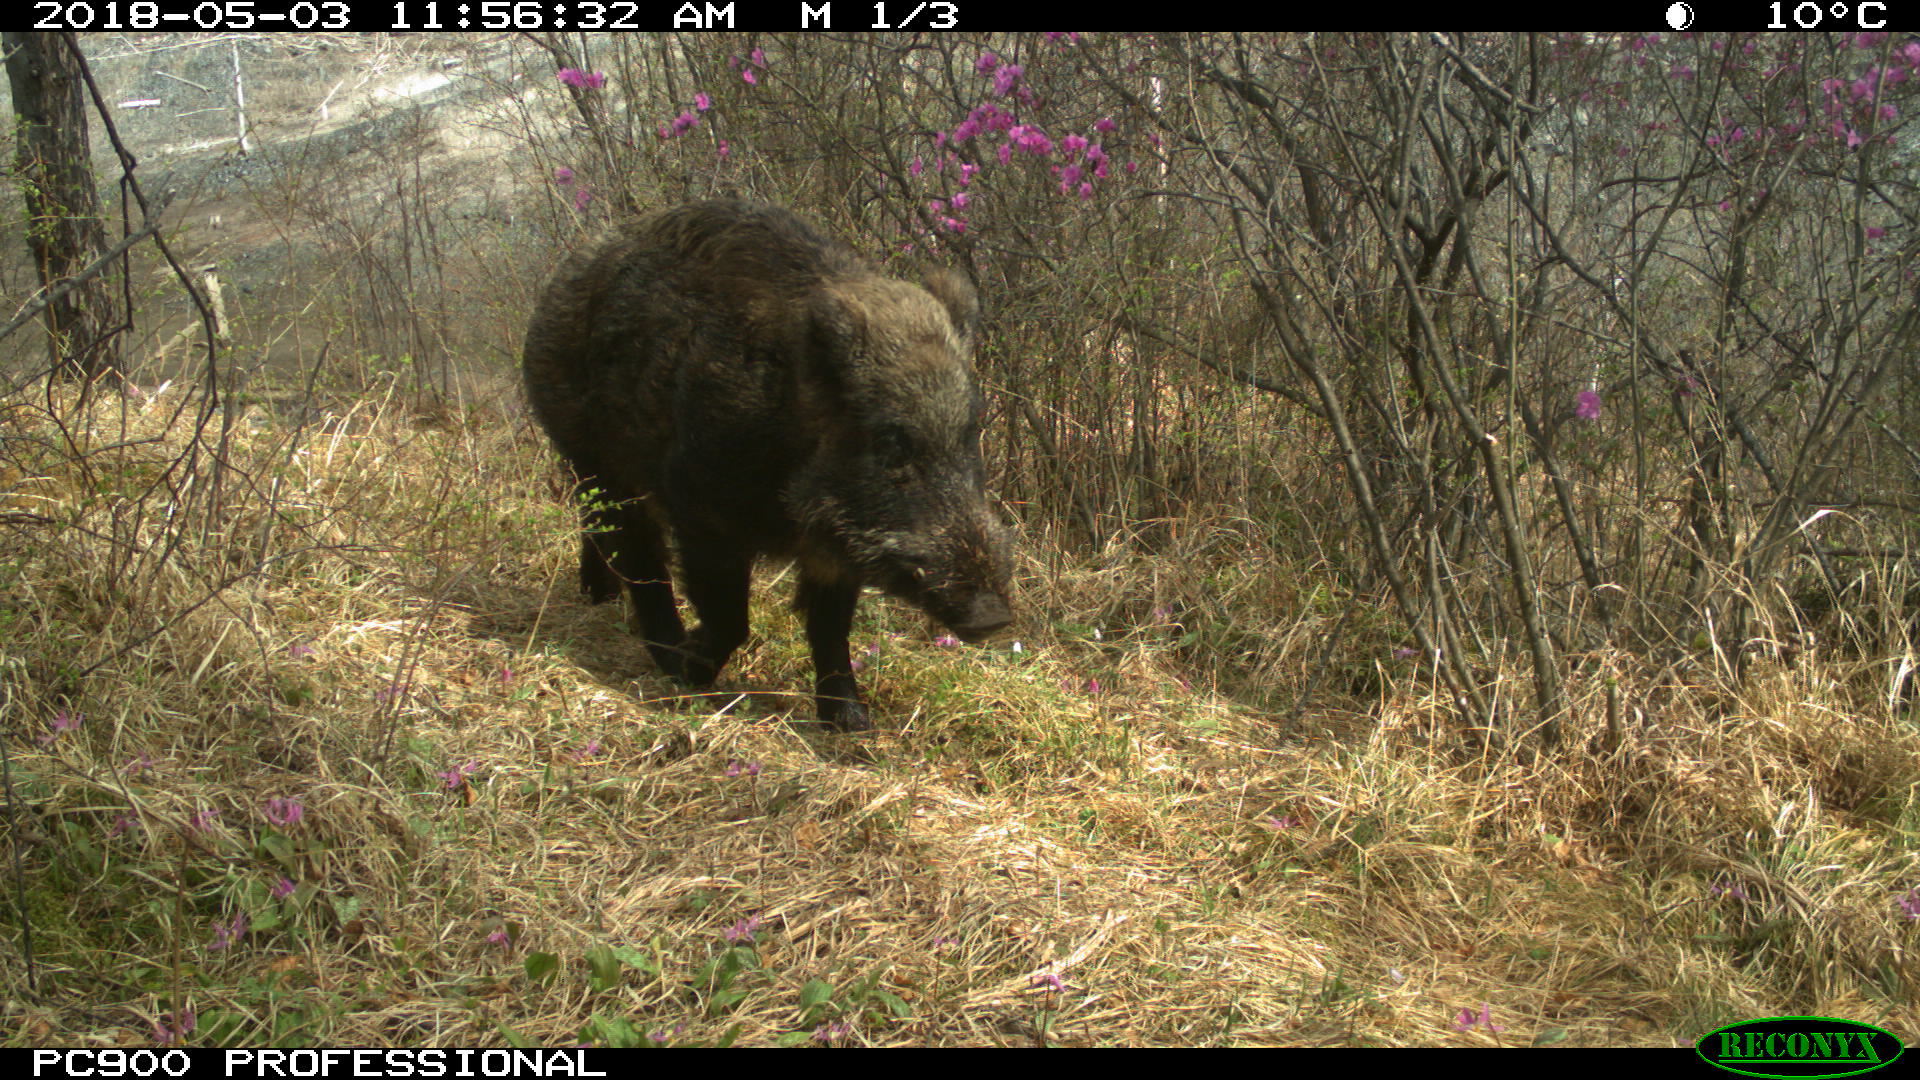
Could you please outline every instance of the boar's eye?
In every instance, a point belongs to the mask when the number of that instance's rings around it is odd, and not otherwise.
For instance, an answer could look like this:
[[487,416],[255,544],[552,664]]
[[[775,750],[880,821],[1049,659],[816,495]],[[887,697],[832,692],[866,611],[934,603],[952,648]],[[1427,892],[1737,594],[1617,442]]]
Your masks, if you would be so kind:
[[912,443],[905,429],[897,425],[887,424],[874,430],[871,444],[876,455],[889,464],[902,465],[910,462],[912,455]]

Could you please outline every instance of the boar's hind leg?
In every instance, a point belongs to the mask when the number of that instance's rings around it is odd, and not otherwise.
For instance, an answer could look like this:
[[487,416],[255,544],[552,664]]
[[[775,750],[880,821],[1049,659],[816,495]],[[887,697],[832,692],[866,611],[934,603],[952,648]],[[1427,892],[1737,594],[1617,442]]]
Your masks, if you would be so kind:
[[[667,553],[661,528],[638,499],[620,498],[603,491],[589,498],[582,494],[581,587],[592,603],[614,600],[624,582],[633,605],[633,629],[640,635],[658,666],[669,675],[680,678],[683,667],[680,647],[686,635],[675,605]],[[596,483],[590,480],[581,482],[580,492],[594,491]]]
[[748,630],[748,607],[752,554],[681,532],[680,536],[683,586],[700,622],[687,636],[676,657],[681,670],[670,672],[695,687],[710,686],[735,649],[745,640]]
[[596,485],[590,480],[578,484],[575,497],[581,513],[581,537],[579,571],[581,589],[591,603],[598,604],[612,600],[618,595],[620,580],[610,564],[612,554],[619,549],[618,536],[622,517],[617,508],[605,504],[605,494],[592,494]]
[[619,577],[625,581],[632,604],[634,626],[660,670],[675,678],[684,677],[684,653],[680,650],[686,636],[675,602],[668,555],[661,526],[638,500],[621,505],[613,566]]
[[872,727],[866,707],[861,700],[850,657],[848,639],[860,589],[858,585],[824,584],[803,574],[795,604],[805,613],[807,635],[816,672],[815,693],[819,718],[825,724],[846,731],[866,730]]

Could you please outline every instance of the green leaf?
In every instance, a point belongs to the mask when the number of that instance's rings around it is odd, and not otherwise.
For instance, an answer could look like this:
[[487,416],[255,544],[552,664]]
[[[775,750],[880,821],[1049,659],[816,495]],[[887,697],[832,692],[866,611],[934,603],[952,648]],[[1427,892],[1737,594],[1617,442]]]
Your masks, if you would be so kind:
[[559,970],[560,960],[556,954],[545,952],[530,953],[525,959],[524,966],[528,978],[534,982],[543,984],[551,981]]

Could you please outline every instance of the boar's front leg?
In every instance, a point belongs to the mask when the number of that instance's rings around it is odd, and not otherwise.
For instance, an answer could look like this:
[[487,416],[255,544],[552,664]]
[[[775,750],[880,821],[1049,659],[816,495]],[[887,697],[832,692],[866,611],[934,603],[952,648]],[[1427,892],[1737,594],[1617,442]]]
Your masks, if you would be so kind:
[[872,727],[866,706],[862,703],[851,660],[848,640],[854,613],[860,593],[860,586],[837,583],[828,584],[807,576],[803,570],[796,604],[805,614],[807,636],[816,672],[815,695],[820,722],[843,731],[864,731]]
[[681,670],[670,673],[697,688],[709,688],[736,648],[744,642],[748,633],[748,603],[752,562],[752,554],[682,531],[680,535],[683,588],[700,621],[687,636],[680,650]]

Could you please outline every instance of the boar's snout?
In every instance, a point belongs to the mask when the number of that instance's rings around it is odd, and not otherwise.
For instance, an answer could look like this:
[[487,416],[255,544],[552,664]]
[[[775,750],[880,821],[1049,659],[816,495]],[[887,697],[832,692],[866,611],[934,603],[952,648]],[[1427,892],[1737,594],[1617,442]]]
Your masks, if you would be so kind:
[[952,623],[950,627],[957,637],[971,645],[985,640],[1012,622],[1012,612],[1006,601],[997,595],[989,593],[976,597],[968,606],[963,616]]

